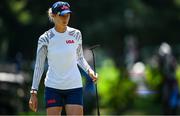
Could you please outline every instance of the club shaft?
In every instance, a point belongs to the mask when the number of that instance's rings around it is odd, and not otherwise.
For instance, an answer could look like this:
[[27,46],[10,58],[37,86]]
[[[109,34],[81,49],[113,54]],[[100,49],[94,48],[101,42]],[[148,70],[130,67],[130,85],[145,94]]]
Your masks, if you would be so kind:
[[[98,116],[100,116],[99,105],[99,100],[97,87],[97,83],[95,84],[96,94],[96,100],[97,112]],[[95,57],[93,49],[91,49],[92,51],[93,59],[93,63],[94,67],[93,65],[94,69],[94,73],[96,74],[96,66]]]

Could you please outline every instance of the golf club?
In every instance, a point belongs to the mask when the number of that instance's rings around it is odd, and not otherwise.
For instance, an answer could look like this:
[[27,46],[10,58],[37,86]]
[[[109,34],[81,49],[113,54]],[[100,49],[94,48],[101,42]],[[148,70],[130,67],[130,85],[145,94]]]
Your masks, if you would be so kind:
[[[93,58],[94,74],[95,73],[96,75],[96,65],[95,62],[96,64],[95,59],[95,55],[93,50],[101,45],[98,44],[96,45],[95,45],[89,48],[92,52]],[[97,87],[97,83],[95,83],[96,95],[96,100],[97,112],[98,116],[100,116],[99,105],[98,92]]]

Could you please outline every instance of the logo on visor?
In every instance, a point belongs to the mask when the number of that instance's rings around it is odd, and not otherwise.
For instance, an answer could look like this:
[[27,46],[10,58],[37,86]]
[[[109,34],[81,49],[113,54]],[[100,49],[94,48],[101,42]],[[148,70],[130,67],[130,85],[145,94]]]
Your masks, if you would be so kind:
[[63,10],[65,10],[69,9],[69,7],[64,5],[60,8]]

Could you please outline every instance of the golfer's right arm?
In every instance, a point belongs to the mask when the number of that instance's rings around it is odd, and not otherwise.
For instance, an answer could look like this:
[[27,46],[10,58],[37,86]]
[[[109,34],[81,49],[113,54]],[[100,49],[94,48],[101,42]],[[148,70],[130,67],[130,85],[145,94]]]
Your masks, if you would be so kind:
[[38,103],[37,94],[38,88],[42,75],[44,71],[44,65],[47,54],[47,43],[46,38],[42,37],[40,37],[38,41],[38,45],[36,57],[35,70],[34,68],[33,80],[31,90],[31,94],[29,102],[29,106],[32,111],[36,112],[37,110]]

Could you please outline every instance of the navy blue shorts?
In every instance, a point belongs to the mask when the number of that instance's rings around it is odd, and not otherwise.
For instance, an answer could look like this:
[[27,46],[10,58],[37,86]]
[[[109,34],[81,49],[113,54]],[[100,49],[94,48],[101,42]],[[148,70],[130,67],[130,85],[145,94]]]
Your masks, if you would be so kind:
[[69,89],[65,90],[61,90],[48,87],[45,87],[45,100],[46,108],[48,107],[63,106],[67,104],[70,104],[83,105],[83,97],[82,88]]

